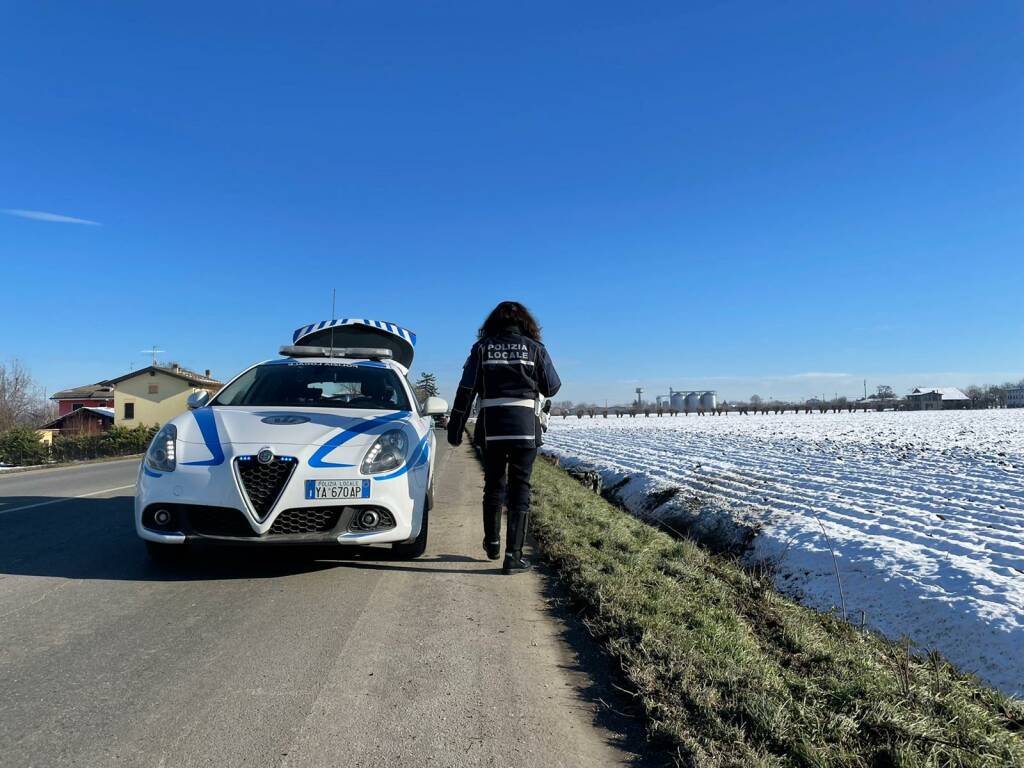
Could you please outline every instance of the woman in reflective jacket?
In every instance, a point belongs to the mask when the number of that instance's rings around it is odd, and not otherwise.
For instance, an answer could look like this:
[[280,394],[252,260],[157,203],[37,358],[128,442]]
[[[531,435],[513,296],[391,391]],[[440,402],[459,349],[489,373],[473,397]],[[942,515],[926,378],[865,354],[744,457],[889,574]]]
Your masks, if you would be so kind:
[[496,306],[484,323],[466,361],[448,426],[448,442],[455,446],[461,444],[466,422],[475,398],[480,396],[480,406],[473,442],[483,450],[485,473],[483,508],[484,538],[483,545],[488,557],[495,561],[500,555],[500,524],[502,508],[507,500],[506,551],[502,572],[509,574],[526,570],[531,566],[521,557],[528,524],[532,467],[541,442],[540,402],[558,393],[561,383],[541,338],[540,327],[526,307],[517,302],[505,301]]

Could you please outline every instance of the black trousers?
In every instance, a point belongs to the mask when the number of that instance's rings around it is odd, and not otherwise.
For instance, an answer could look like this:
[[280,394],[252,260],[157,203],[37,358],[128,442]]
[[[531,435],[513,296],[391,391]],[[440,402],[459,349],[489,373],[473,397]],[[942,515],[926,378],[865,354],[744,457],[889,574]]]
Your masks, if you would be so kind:
[[521,555],[527,531],[530,503],[530,482],[537,449],[503,446],[498,441],[487,446],[484,451],[485,483],[483,505],[483,519],[485,539],[490,542],[500,541],[500,528],[502,509],[507,500],[508,513],[506,535],[506,553],[513,553],[517,556]]

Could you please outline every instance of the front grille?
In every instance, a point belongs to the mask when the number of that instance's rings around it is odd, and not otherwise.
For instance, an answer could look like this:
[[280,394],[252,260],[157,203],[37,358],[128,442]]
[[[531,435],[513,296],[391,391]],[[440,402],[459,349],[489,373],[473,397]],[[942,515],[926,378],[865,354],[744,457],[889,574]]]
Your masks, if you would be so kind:
[[261,463],[253,457],[245,456],[236,459],[236,466],[241,485],[256,517],[261,521],[267,517],[280,495],[294,470],[297,462],[292,457],[275,457],[268,463]]
[[181,507],[186,512],[191,529],[196,533],[201,535],[218,536],[250,537],[257,536],[241,511],[236,509],[193,505]]
[[322,508],[298,509],[291,509],[281,512],[275,520],[269,531],[270,534],[288,534],[323,533],[332,530],[337,524],[343,508],[339,507],[324,507]]

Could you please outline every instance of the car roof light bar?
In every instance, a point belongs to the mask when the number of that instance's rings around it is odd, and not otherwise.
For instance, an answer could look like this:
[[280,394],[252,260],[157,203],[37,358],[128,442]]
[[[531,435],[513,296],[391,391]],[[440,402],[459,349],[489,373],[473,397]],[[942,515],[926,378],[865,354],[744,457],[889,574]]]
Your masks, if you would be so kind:
[[393,355],[391,350],[386,348],[368,348],[346,347],[342,348],[318,346],[281,346],[280,354],[290,357],[354,358],[363,359],[390,359]]

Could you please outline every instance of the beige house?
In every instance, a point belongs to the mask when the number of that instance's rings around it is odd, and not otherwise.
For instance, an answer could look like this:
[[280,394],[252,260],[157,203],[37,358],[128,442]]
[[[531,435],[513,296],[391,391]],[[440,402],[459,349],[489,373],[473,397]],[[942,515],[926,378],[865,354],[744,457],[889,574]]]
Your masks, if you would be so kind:
[[140,425],[162,425],[175,416],[187,410],[187,398],[194,392],[205,390],[212,395],[221,388],[222,383],[211,378],[208,370],[204,375],[176,366],[150,366],[106,382],[114,387],[114,422],[117,426],[134,427]]

